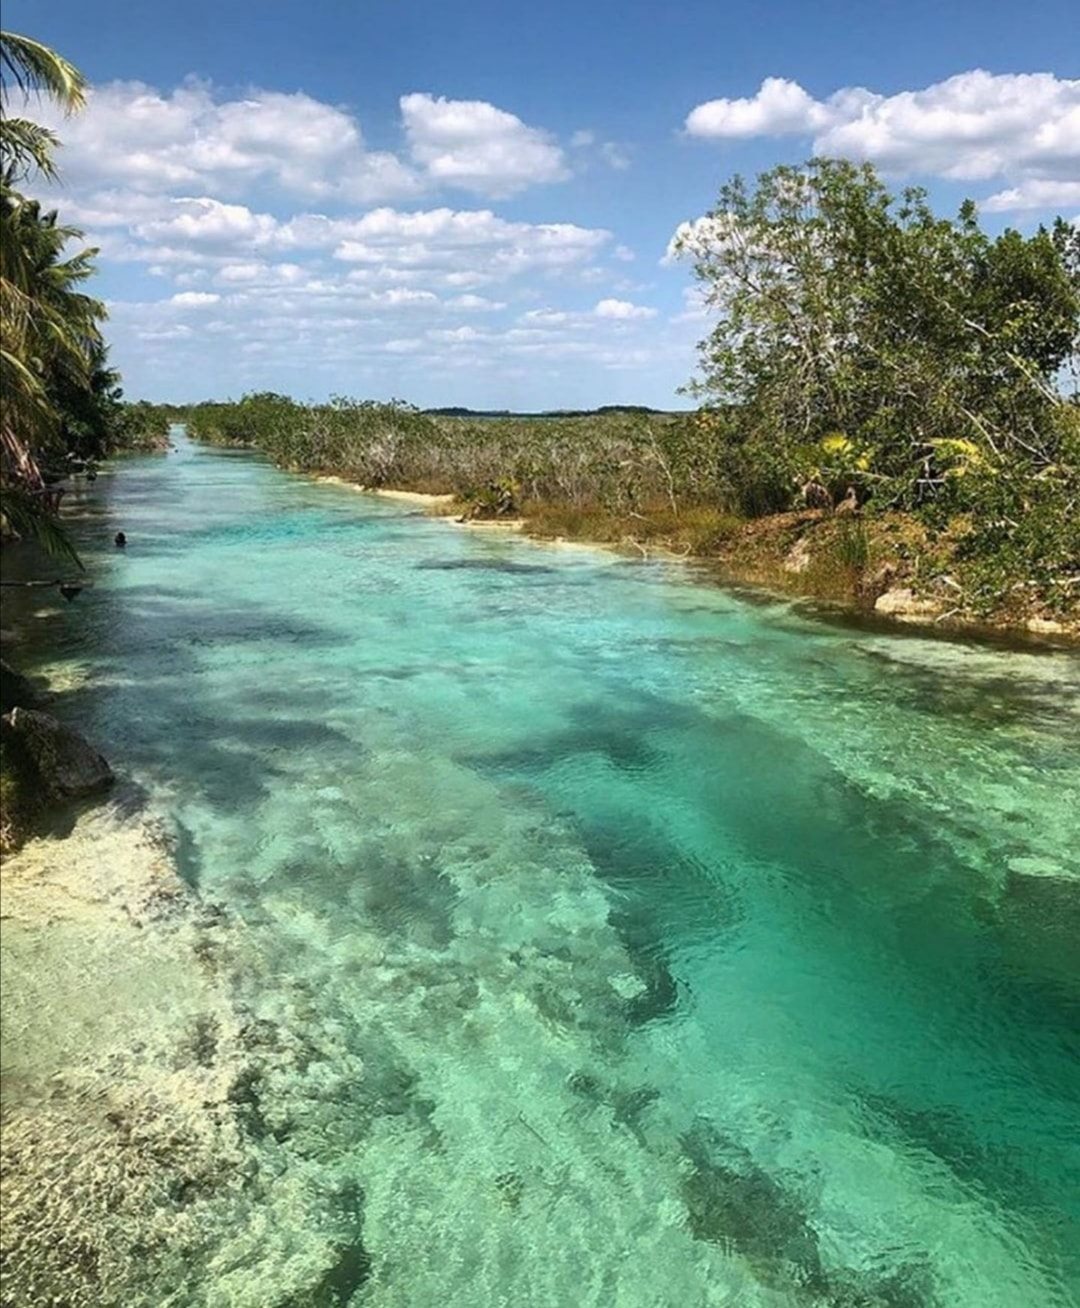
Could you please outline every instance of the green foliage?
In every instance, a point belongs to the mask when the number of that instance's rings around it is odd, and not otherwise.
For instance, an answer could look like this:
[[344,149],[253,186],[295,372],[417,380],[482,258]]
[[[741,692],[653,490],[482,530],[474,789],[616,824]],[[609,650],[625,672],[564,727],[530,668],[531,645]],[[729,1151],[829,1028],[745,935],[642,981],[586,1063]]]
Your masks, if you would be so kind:
[[853,504],[912,512],[941,532],[959,517],[970,523],[961,557],[984,604],[1018,576],[1061,601],[1076,584],[1077,554],[1075,404],[1060,389],[1070,368],[1075,372],[1080,335],[1080,233],[1062,220],[1027,237],[1010,229],[994,239],[981,230],[970,202],[952,220],[935,217],[918,188],[892,197],[871,167],[819,158],[800,168],[781,167],[763,175],[752,190],[737,178],[722,189],[717,207],[702,221],[684,228],[679,241],[719,318],[702,349],[702,376],[693,388],[727,417],[717,428],[724,450],[710,453],[748,511],[834,503],[844,495]]
[[117,376],[107,367],[98,324],[106,317],[104,306],[81,289],[93,272],[93,249],[70,249],[83,234],[59,222],[57,213],[20,193],[16,186],[36,174],[54,177],[53,152],[57,142],[54,134],[29,120],[7,114],[12,91],[20,97],[43,93],[70,112],[83,104],[85,82],[77,70],[54,51],[28,37],[0,31],[0,253],[0,484],[3,532],[34,536],[49,548],[70,551],[55,520],[56,497],[49,493],[45,483],[67,471],[67,455],[87,458],[105,451],[118,416]]
[[1001,606],[1003,599],[1020,604],[1034,595],[1045,608],[1063,614],[1075,612],[1080,604],[1080,407],[1071,405],[1057,415],[1053,446],[1058,457],[1025,480],[1000,476],[991,468],[978,468],[963,477],[964,497],[971,510],[961,521],[964,529],[956,551],[970,589],[972,604],[978,611],[989,612]]
[[519,511],[520,487],[512,478],[502,477],[477,487],[468,489],[461,497],[467,506],[467,516],[478,519],[491,519],[516,515]]
[[302,405],[280,395],[258,393],[229,404],[209,403],[192,406],[187,419],[192,436],[209,442],[260,448],[281,466],[314,472],[335,473],[368,487],[403,487],[455,494],[467,503],[488,498],[503,504],[529,502],[599,506],[630,514],[656,502],[673,508],[717,496],[714,472],[702,465],[692,427],[694,415],[642,415],[620,412],[584,417],[472,419],[432,417],[398,401],[385,404],[338,399],[322,405]]

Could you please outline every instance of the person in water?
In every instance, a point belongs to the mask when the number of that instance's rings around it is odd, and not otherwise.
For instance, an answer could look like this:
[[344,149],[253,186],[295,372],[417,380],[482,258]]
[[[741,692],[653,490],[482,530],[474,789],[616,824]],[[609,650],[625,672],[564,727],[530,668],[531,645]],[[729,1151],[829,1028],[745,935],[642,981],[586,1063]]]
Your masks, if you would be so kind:
[[113,539],[116,547],[121,548],[125,547],[127,542],[125,533],[122,531],[118,531]]

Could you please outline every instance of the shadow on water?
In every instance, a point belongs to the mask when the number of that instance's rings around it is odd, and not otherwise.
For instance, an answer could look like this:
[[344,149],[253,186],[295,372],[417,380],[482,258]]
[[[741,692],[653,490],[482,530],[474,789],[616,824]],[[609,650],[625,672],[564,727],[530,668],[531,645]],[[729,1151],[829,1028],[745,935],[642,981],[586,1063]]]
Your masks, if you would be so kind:
[[546,565],[530,564],[495,556],[487,557],[425,560],[413,565],[417,571],[472,571],[498,573],[517,576],[540,575],[557,575],[557,570]]
[[[169,782],[181,777],[188,789],[222,813],[251,809],[272,793],[275,781],[292,755],[317,752],[330,766],[336,761],[345,771],[356,766],[364,751],[351,737],[326,723],[329,712],[352,699],[349,685],[306,688],[287,667],[288,651],[309,652],[340,647],[345,639],[314,621],[249,602],[222,605],[174,587],[142,586],[119,590],[103,586],[92,591],[77,612],[58,611],[55,618],[36,625],[34,642],[21,651],[32,669],[35,656],[62,650],[69,657],[86,656],[85,676],[50,693],[50,702],[127,771]],[[231,685],[218,692],[206,681],[203,657],[217,647],[286,659],[282,675],[255,686]]]
[[[524,781],[569,819],[598,876],[613,893],[609,914],[645,987],[628,1010],[634,1024],[689,1019],[694,1006],[682,960],[702,946],[714,957],[734,946],[779,902],[796,928],[826,956],[850,957],[865,1004],[873,1004],[879,1031],[856,1063],[873,1079],[851,1090],[866,1103],[863,1130],[872,1138],[903,1133],[992,1200],[1037,1214],[1056,1183],[1027,1128],[985,1119],[979,1098],[938,1106],[902,1072],[905,1047],[940,1030],[971,1031],[971,1058],[986,1060],[985,1075],[1021,1094],[1010,1069],[995,1066],[996,1051],[1014,1030],[1054,1054],[1039,1060],[1039,1094],[1065,1120],[1070,1086],[1067,1046],[1076,1048],[1077,994],[1003,949],[1002,913],[982,871],[966,863],[921,810],[909,803],[869,795],[838,773],[815,750],[757,719],[734,712],[719,718],[648,695],[633,709],[603,701],[579,706],[567,727],[530,740],[526,747],[470,757],[472,766],[505,784]],[[823,1279],[802,1219],[766,1173],[704,1162],[705,1137],[698,1132],[688,1146],[699,1163],[686,1200],[697,1227],[715,1225],[755,1258],[803,1265],[795,1278],[829,1303],[928,1304],[924,1269],[915,1268],[887,1287],[841,1288]],[[835,995],[818,1017],[821,1038],[847,1042],[842,1005]],[[688,843],[681,812],[711,815],[699,841]],[[775,947],[801,949],[806,941],[780,937]]]

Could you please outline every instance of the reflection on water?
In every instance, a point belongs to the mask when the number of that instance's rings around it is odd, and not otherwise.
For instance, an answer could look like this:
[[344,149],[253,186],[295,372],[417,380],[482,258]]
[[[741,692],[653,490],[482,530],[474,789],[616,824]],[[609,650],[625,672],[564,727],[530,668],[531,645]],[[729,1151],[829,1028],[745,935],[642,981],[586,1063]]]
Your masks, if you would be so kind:
[[[1068,1305],[1080,1291],[1080,1022],[1079,728],[1076,660],[820,623],[707,587],[683,567],[471,534],[345,489],[286,477],[253,458],[181,444],[168,460],[137,460],[96,485],[106,507],[78,523],[97,585],[35,626],[36,655],[64,690],[59,699],[165,815],[183,877],[243,922],[266,963],[244,1000],[273,1033],[275,1004],[317,1044],[285,1073],[239,1076],[229,1095],[251,1138],[326,1181],[324,1218],[276,1207],[252,1243],[156,1284],[151,1302],[607,1305]],[[305,1299],[268,1298],[265,1267],[280,1281],[314,1241],[333,1245]],[[309,1144],[293,1107],[299,1083],[326,1108]],[[216,1041],[208,1021],[188,1036],[187,1057],[213,1067]],[[258,1221],[254,1191],[231,1216],[238,1227]],[[122,555],[107,543],[121,526],[130,544]]]

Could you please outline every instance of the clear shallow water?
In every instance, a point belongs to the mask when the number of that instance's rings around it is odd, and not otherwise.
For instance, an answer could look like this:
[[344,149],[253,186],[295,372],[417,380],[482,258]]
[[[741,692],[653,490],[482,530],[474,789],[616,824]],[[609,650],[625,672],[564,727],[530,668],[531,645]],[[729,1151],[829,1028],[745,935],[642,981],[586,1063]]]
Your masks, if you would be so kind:
[[[132,462],[99,483],[79,527],[96,585],[42,626],[42,656],[73,688],[68,710],[170,818],[184,877],[248,923],[284,984],[301,983],[318,1021],[335,1023],[370,1079],[397,1077],[401,1090],[351,1138],[327,1145],[327,1163],[364,1187],[364,1242],[373,1264],[356,1304],[941,1305],[985,1308],[1074,1304],[1080,1295],[1080,839],[1080,668],[1070,655],[1021,653],[826,624],[710,587],[685,567],[460,530],[399,505],[279,473],[253,457],[181,445],[173,456]],[[238,1304],[258,1277],[257,1250],[246,1268],[209,1273],[206,1302]],[[131,541],[123,554],[110,545],[119,526]]]

